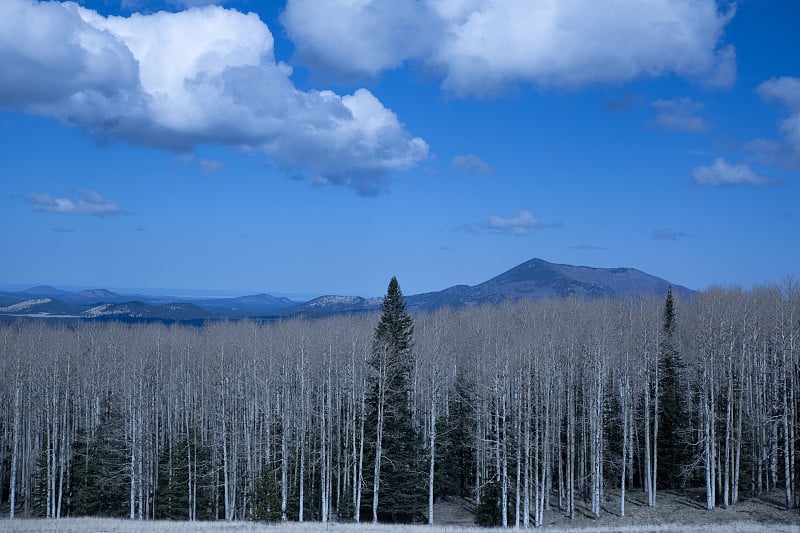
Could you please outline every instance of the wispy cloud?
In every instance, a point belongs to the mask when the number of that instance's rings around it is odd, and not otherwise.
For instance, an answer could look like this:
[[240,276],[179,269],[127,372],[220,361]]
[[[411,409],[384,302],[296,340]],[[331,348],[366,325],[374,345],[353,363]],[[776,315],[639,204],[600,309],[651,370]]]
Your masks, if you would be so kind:
[[444,2],[440,0],[397,0],[389,2],[354,2],[350,0],[328,0],[326,10],[319,9],[319,0],[288,0],[281,19],[300,59],[345,77],[360,76],[372,77],[410,62],[418,62],[443,77],[443,88],[454,94],[480,96],[503,90],[504,86],[520,83],[569,88],[600,84],[619,84],[635,79],[673,74],[716,86],[730,86],[736,78],[735,49],[721,42],[726,27],[735,14],[735,7],[721,8],[716,0],[660,0],[656,2],[616,2],[541,0],[535,2],[483,0],[464,2]]
[[729,163],[723,158],[718,158],[709,166],[699,166],[694,169],[692,173],[694,184],[701,186],[729,186],[747,184],[755,186],[762,186],[777,182],[759,175],[754,172],[747,163],[737,163],[733,164]]
[[493,173],[493,170],[490,165],[473,154],[455,156],[452,160],[451,167],[456,170],[468,173],[470,173],[489,175]]
[[57,226],[52,228],[52,231],[62,233],[74,233],[75,231],[74,229],[66,227],[61,226]]
[[207,159],[203,158],[198,161],[198,165],[204,174],[207,175],[224,171],[225,167],[224,163],[222,161],[211,159]]
[[25,199],[35,212],[65,214],[108,216],[123,214],[123,209],[116,203],[106,199],[100,194],[94,191],[85,189],[79,189],[75,191],[77,198],[57,197],[35,193],[30,193]]
[[560,224],[544,224],[536,219],[529,211],[520,211],[514,217],[490,216],[487,220],[486,227],[491,230],[505,232],[519,236],[523,236],[528,235],[531,230],[560,227]]
[[704,119],[697,114],[703,110],[703,104],[692,100],[691,98],[681,98],[669,100],[660,99],[653,102],[652,106],[656,113],[653,124],[661,128],[692,132],[700,132],[707,129],[707,124]]
[[224,171],[225,165],[223,161],[207,158],[197,158],[196,154],[192,152],[189,152],[178,155],[176,159],[184,165],[196,165],[204,175],[208,175]]
[[685,231],[676,230],[669,228],[663,228],[661,229],[655,229],[652,231],[651,238],[654,240],[666,240],[673,241],[689,236]]
[[788,111],[788,115],[780,123],[780,129],[784,137],[784,146],[781,147],[788,157],[784,158],[791,165],[800,165],[800,78],[790,77],[781,77],[768,80],[759,85],[756,91],[765,101],[773,101],[782,104]]
[[576,245],[570,246],[571,249],[576,250],[600,251],[606,250],[608,248],[593,245],[589,244],[580,244]]

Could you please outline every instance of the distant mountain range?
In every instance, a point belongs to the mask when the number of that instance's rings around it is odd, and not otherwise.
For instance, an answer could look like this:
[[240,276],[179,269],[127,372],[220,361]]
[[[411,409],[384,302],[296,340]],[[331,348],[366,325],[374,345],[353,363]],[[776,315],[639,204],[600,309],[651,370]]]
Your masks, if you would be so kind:
[[[267,319],[291,316],[319,317],[333,314],[370,311],[380,308],[381,298],[364,298],[356,296],[324,296],[305,302],[263,294],[229,298],[183,299],[175,301],[167,297],[118,294],[104,289],[70,292],[47,286],[38,286],[16,292],[0,292],[0,316],[116,320],[136,321],[143,320],[199,322],[215,319],[237,319],[246,317]],[[439,291],[406,296],[408,309],[432,310],[443,306],[458,307],[500,303],[507,300],[577,297],[586,298],[632,296],[649,294],[664,295],[671,285],[676,295],[690,299],[694,291],[632,268],[607,269],[549,263],[541,259],[531,259],[489,280],[474,286],[458,285]]]

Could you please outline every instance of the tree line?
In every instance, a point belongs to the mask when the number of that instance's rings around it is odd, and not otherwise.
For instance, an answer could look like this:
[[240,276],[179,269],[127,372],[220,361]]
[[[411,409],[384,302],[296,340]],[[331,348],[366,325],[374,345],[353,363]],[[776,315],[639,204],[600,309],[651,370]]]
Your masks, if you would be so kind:
[[707,508],[734,506],[741,500],[780,490],[787,508],[800,504],[800,482],[796,474],[800,436],[797,432],[800,399],[800,286],[792,281],[750,289],[711,288],[687,302],[676,298],[576,299],[524,301],[408,315],[397,280],[392,279],[380,313],[272,322],[212,322],[199,326],[25,320],[0,326],[0,504],[11,516],[116,516],[130,519],[433,522],[434,502],[445,496],[472,499],[478,524],[506,526],[540,526],[547,509],[575,518],[577,502],[585,502],[599,519],[611,493],[623,517],[627,490],[643,491],[650,506],[657,506],[659,490],[696,488]]

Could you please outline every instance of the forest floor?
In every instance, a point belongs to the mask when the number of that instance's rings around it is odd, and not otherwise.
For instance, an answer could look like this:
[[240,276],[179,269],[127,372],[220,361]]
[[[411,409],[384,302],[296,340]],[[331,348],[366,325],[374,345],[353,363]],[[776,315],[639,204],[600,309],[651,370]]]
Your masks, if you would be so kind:
[[[628,492],[626,496],[626,517],[619,517],[619,493],[607,492],[601,520],[593,520],[590,515],[590,505],[580,501],[575,519],[571,520],[558,511],[545,511],[543,530],[554,533],[580,532],[585,533],[662,533],[696,532],[701,533],[800,533],[800,514],[797,509],[788,511],[781,505],[782,491],[763,498],[744,500],[729,509],[705,510],[703,491],[659,492],[656,508],[647,507],[645,493]],[[88,518],[72,518],[56,520],[22,518],[11,521],[0,518],[0,531],[10,533],[191,533],[298,533],[302,532],[361,533],[481,533],[488,529],[474,527],[473,505],[466,501],[449,500],[438,503],[435,508],[435,526],[407,526],[310,522],[269,525],[250,522],[223,522],[135,521],[120,519]],[[509,517],[509,527],[514,528],[513,518]]]

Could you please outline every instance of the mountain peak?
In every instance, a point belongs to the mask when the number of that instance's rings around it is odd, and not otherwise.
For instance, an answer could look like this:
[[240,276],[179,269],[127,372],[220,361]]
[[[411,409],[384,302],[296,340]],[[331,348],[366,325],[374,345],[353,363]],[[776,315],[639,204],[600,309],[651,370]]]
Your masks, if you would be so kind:
[[[104,289],[89,290],[72,293],[47,286],[40,286],[16,293],[9,293],[0,300],[0,314],[14,314],[28,316],[62,316],[125,319],[201,320],[217,318],[270,317],[295,315],[313,317],[376,310],[380,307],[381,298],[366,299],[356,296],[327,295],[302,303],[262,293],[234,298],[206,299],[183,303],[160,299],[157,306],[153,299],[146,302],[130,295],[120,295]],[[636,269],[623,267],[603,268],[552,263],[540,258],[532,258],[476,286],[457,285],[435,292],[406,296],[408,308],[430,310],[446,306],[457,307],[498,303],[510,300],[575,297],[586,298],[652,295],[663,296],[671,285],[675,294],[687,299],[692,297],[693,291]]]

